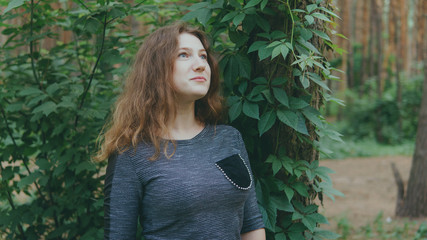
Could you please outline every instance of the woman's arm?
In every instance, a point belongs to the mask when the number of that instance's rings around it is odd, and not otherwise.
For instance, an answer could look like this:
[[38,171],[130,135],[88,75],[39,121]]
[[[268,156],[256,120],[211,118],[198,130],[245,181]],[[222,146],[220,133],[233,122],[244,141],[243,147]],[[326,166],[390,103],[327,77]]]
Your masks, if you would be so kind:
[[140,198],[142,189],[134,168],[132,163],[125,153],[118,156],[112,156],[109,160],[105,179],[104,196],[104,240],[115,239],[135,239],[136,235],[138,220]]
[[242,234],[241,235],[241,240],[265,240],[266,238],[265,233],[265,229],[263,228],[255,230]]

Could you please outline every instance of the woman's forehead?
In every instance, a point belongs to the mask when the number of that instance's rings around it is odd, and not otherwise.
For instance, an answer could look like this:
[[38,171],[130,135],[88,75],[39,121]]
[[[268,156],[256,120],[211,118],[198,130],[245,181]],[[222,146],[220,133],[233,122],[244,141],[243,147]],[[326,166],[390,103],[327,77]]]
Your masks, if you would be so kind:
[[178,46],[181,50],[181,48],[196,50],[205,50],[205,49],[202,43],[199,38],[191,34],[187,33],[183,33],[178,36]]

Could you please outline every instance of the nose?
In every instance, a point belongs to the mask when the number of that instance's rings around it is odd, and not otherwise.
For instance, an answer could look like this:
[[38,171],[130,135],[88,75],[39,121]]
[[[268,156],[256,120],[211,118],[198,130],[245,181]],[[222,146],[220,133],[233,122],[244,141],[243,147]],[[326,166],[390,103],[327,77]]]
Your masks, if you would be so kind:
[[205,70],[206,68],[206,64],[207,64],[206,60],[204,60],[200,57],[196,57],[193,64],[193,70],[199,72],[201,72]]

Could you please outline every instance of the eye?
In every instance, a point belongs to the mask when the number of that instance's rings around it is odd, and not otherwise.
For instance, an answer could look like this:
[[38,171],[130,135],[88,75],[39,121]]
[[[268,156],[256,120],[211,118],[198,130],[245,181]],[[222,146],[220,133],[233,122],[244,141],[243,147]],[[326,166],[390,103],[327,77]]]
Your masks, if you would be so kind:
[[207,60],[207,56],[208,58],[207,54],[201,54],[201,56],[200,56],[203,60]]
[[188,54],[185,52],[180,53],[178,54],[178,58],[188,58]]

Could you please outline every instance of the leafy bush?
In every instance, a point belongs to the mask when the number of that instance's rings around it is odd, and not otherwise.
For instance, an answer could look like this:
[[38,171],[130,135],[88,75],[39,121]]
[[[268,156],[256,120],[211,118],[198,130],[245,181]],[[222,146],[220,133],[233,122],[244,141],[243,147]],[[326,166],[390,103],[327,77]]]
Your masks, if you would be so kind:
[[[128,63],[141,42],[141,38],[130,34],[130,28],[126,27],[125,17],[132,15],[153,22],[151,15],[141,16],[146,13],[154,14],[154,19],[161,15],[156,6],[126,3],[130,1],[119,1],[112,4],[107,1],[79,1],[71,7],[67,7],[68,2],[46,1],[10,1],[1,18],[3,29],[2,34],[8,37],[2,46],[0,73],[0,106],[1,114],[0,134],[1,172],[0,195],[0,239],[101,239],[103,234],[103,202],[102,185],[104,164],[95,164],[90,161],[95,151],[95,142],[120,88],[120,80],[125,73]],[[163,14],[179,17],[179,7],[171,5],[172,9],[163,8]],[[61,33],[72,38],[60,41]],[[22,21],[21,25],[11,24]]]
[[[375,130],[379,125],[383,138],[383,143],[390,144],[395,144],[400,143],[405,140],[414,140],[416,132],[417,126],[418,113],[421,100],[421,91],[419,91],[422,85],[422,76],[417,76],[411,79],[402,82],[402,101],[401,106],[398,106],[396,84],[391,84],[389,88],[384,91],[382,99],[377,99],[374,92],[369,92],[361,98],[354,91],[347,91],[347,107],[343,109],[343,120],[347,123],[341,132],[346,136],[353,140],[365,138],[375,138]],[[402,122],[401,131],[399,128],[399,117]]]
[[[169,3],[163,4],[162,9],[147,3],[132,4],[127,1],[73,1],[71,7],[67,7],[68,2],[11,0],[1,18],[7,40],[2,46],[0,82],[0,106],[2,123],[0,127],[1,176],[0,199],[1,203],[0,238],[15,239],[98,239],[102,236],[103,204],[102,183],[105,164],[93,164],[90,159],[95,150],[95,140],[107,117],[129,62],[142,39],[131,35],[125,18],[133,16],[157,27],[181,17],[185,5]],[[215,48],[221,52],[221,65],[224,75],[224,94],[228,97],[230,122],[241,130],[250,153],[257,182],[257,194],[270,239],[335,239],[338,235],[318,228],[319,223],[327,223],[326,218],[319,213],[314,198],[326,195],[330,197],[340,193],[332,188],[332,182],[328,175],[332,171],[318,165],[319,134],[339,139],[339,135],[332,130],[328,130],[324,120],[318,111],[323,102],[330,100],[329,91],[323,80],[333,78],[330,65],[322,55],[326,48],[334,48],[325,26],[336,17],[327,1],[283,1],[252,0],[247,2],[217,0],[197,3],[191,6],[184,19],[197,19],[212,35]],[[271,18],[277,13],[286,23],[276,24]],[[71,35],[72,41],[61,40],[59,32]],[[22,21],[19,27],[11,23]],[[4,6],[7,1],[0,0]]]

